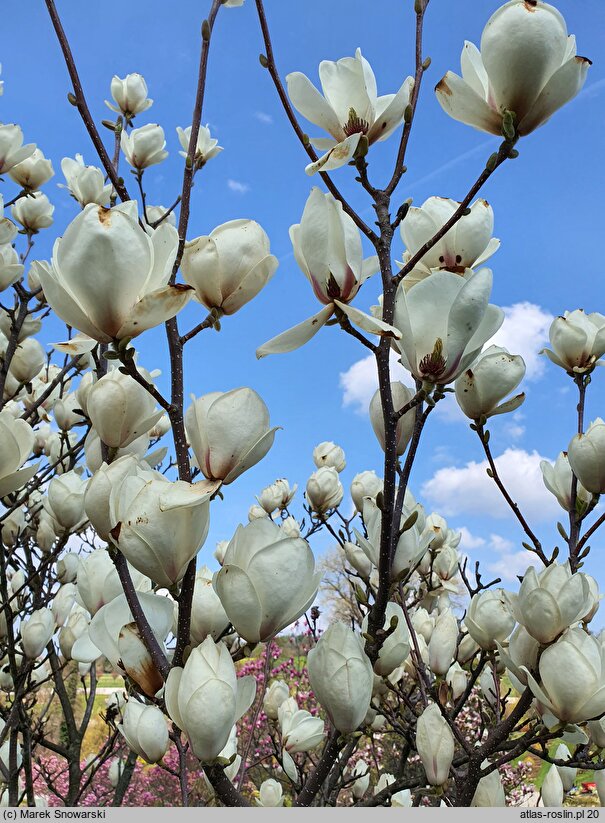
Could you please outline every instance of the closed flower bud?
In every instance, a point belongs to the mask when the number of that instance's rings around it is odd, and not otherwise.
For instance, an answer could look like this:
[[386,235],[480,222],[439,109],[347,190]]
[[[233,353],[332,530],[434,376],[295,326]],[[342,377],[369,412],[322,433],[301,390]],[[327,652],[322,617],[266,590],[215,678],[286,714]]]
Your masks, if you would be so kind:
[[21,628],[21,633],[23,649],[26,656],[31,659],[37,658],[43,651],[50,640],[55,630],[55,623],[52,612],[47,608],[41,608],[33,612],[29,620],[23,622]]
[[473,420],[513,411],[521,405],[525,398],[524,392],[503,403],[501,401],[518,386],[525,374],[525,364],[522,357],[515,355],[510,355],[506,349],[496,346],[491,346],[482,353],[474,364],[458,377],[455,383],[456,398],[460,407],[466,416]]
[[277,427],[269,428],[269,410],[258,394],[250,388],[240,388],[225,393],[214,392],[193,400],[185,415],[185,426],[188,439],[200,469],[206,478],[221,481],[225,484],[231,483],[245,471],[258,463],[267,453],[273,444]]
[[45,158],[43,153],[40,149],[36,148],[34,152],[25,159],[12,168],[9,172],[10,178],[25,190],[32,191],[39,189],[54,176],[54,172],[51,161]]
[[166,143],[163,129],[160,125],[151,123],[135,129],[128,133],[124,129],[121,133],[121,148],[128,163],[139,171],[161,162],[168,156],[168,152],[164,150]]
[[446,681],[452,690],[452,696],[454,700],[458,700],[466,690],[468,681],[468,673],[462,668],[458,662],[454,662],[447,671],[446,676]]
[[432,672],[437,675],[445,675],[453,662],[456,650],[458,635],[458,623],[450,608],[439,614],[428,645],[429,651],[429,666]]
[[374,471],[366,471],[356,474],[351,484],[350,491],[351,497],[355,505],[357,511],[363,513],[363,502],[365,497],[369,497],[374,500],[378,494],[383,488],[383,481],[378,477]]
[[24,266],[19,262],[19,257],[15,249],[11,246],[10,242],[0,246],[0,291],[3,291],[11,285],[19,280],[23,276]]
[[[556,768],[562,781],[564,791],[567,792],[571,790],[574,785],[577,773],[577,769],[572,767],[558,766],[557,764]],[[555,758],[561,760],[567,760],[571,758],[571,753],[568,747],[563,743],[557,747],[555,754]]]
[[286,538],[278,525],[266,517],[237,529],[224,554],[222,569],[214,575],[214,587],[231,622],[239,634],[250,643],[265,642],[301,616],[313,604],[322,574],[315,571],[313,554],[307,542],[301,538]]
[[88,480],[81,478],[74,470],[58,476],[53,477],[48,486],[48,501],[55,519],[65,530],[75,531],[81,528],[87,520],[84,509],[84,497],[87,486]]
[[17,346],[9,367],[10,374],[21,384],[29,383],[35,377],[36,377],[46,363],[46,354],[40,343],[34,338],[27,338]]
[[[487,775],[479,780],[471,802],[471,807],[502,807],[506,806],[504,790],[499,772],[496,767]],[[489,764],[486,760],[482,764],[482,768],[486,768]]]
[[226,647],[223,643],[216,644],[209,636],[203,643],[192,650],[184,667],[171,669],[166,683],[165,692],[166,705],[171,719],[187,734],[193,753],[202,761],[209,762],[217,757],[227,742],[234,723],[248,710],[254,699],[256,691],[256,682],[253,676],[237,678],[234,664]]
[[373,674],[372,665],[364,650],[363,640],[343,623],[334,623],[326,630],[315,647],[308,652],[308,669],[311,686],[317,698],[327,713],[336,729],[345,735],[356,730],[363,720],[369,707],[373,689]]
[[56,423],[62,431],[68,431],[76,425],[84,422],[84,417],[75,411],[76,409],[81,410],[75,392],[73,392],[57,400],[53,408],[53,413]]
[[15,546],[19,536],[26,529],[26,519],[24,507],[18,507],[11,512],[8,516],[5,515],[0,526],[0,533],[2,541],[6,547],[11,548]]
[[210,635],[216,642],[224,634],[229,625],[230,621],[212,584],[212,572],[205,566],[196,572],[191,614],[190,636],[193,645],[198,645]]
[[278,710],[281,705],[289,696],[289,688],[287,682],[280,680],[272,680],[266,692],[263,701],[263,709],[268,718],[275,720],[278,718]]
[[[384,641],[380,649],[378,657],[374,665],[374,672],[383,677],[387,676],[404,663],[410,653],[411,641],[409,632],[402,609],[397,603],[389,602],[386,607],[385,616],[382,628],[386,631],[393,627],[394,629]],[[362,624],[362,632],[367,633],[368,627],[368,619],[366,615]]]
[[347,540],[343,547],[345,556],[347,561],[364,580],[368,580],[372,571],[373,567],[372,561],[368,558],[362,548]]
[[115,106],[107,101],[105,101],[107,106],[114,111],[123,114],[129,121],[137,114],[141,113],[146,110],[152,105],[153,101],[147,97],[148,90],[147,85],[142,75],[138,73],[130,73],[124,79],[120,78],[116,75],[112,78],[111,85],[111,94],[116,104]]
[[108,771],[108,778],[111,785],[114,789],[117,787],[121,777],[124,770],[124,762],[119,758],[115,758],[111,760],[110,765]]
[[270,778],[262,782],[259,791],[259,795],[256,801],[256,805],[264,807],[282,807],[284,802],[282,786],[279,782],[271,778]]
[[[411,409],[400,417],[397,422],[396,436],[397,440],[397,455],[400,456],[404,454],[412,436],[415,423],[415,410]],[[383,450],[385,446],[385,440],[384,417],[379,389],[377,390],[371,399],[369,408],[370,420],[375,434]],[[395,411],[401,409],[412,400],[413,394],[403,383],[397,381],[391,383],[391,391],[393,399],[393,404]]]
[[453,734],[437,705],[431,702],[418,718],[416,730],[416,748],[422,762],[428,782],[435,786],[441,786],[448,780],[449,770],[453,760],[455,747]]
[[53,597],[51,608],[57,627],[63,626],[72,610],[76,601],[77,589],[73,583],[65,583],[59,589]]
[[66,624],[61,629],[59,635],[59,645],[61,653],[66,660],[71,659],[72,650],[76,640],[87,632],[89,621],[85,611],[80,608],[76,608],[69,617]]
[[474,595],[470,602],[464,622],[469,634],[480,647],[485,650],[494,649],[497,641],[502,642],[509,636],[515,625],[515,619],[505,592],[501,589],[489,589]]
[[[563,509],[569,513],[571,509],[573,473],[569,461],[567,452],[560,452],[554,465],[545,460],[541,461],[540,466],[545,486],[556,498]],[[592,501],[593,495],[578,481],[576,487],[576,509],[582,512],[586,510]]]
[[341,503],[344,495],[344,489],[339,479],[337,470],[330,466],[323,466],[310,476],[306,486],[306,494],[307,502],[314,512],[322,515],[330,509],[335,508]]
[[568,457],[571,468],[582,485],[590,492],[597,494],[605,493],[605,422],[600,417],[591,423],[586,432],[575,436],[570,443],[568,449]]
[[560,775],[556,766],[550,765],[542,783],[541,794],[542,800],[545,807],[552,807],[556,808],[563,806],[564,792],[564,787]]
[[333,468],[339,473],[343,471],[346,465],[345,455],[343,449],[332,442],[324,441],[316,446],[313,451],[313,460],[317,468],[321,468],[325,465]]
[[86,166],[82,154],[76,154],[74,159],[66,157],[61,160],[61,168],[67,184],[66,188],[77,202],[83,207],[90,204],[104,206],[109,203],[113,189],[111,184],[105,185],[104,175],[100,168],[91,165]]
[[157,763],[162,759],[168,749],[169,741],[168,730],[165,718],[160,709],[152,705],[145,705],[130,698],[123,711],[123,721],[117,727],[129,747],[149,763]]
[[351,788],[353,795],[356,800],[360,800],[368,790],[370,781],[370,768],[364,760],[359,760],[355,765],[352,772],[352,776],[355,776],[356,778]]
[[264,489],[257,498],[261,506],[268,515],[277,510],[281,510],[286,508],[292,500],[297,489],[297,484],[291,490],[287,479],[280,479]]
[[11,220],[4,216],[4,199],[2,195],[0,195],[0,247],[9,246],[13,241],[17,233],[17,228]]
[[25,228],[29,232],[36,233],[41,229],[49,227],[53,224],[53,215],[55,207],[51,204],[46,195],[39,191],[35,191],[27,196],[19,199],[11,207],[11,211],[13,218]]
[[[87,397],[87,412],[92,424],[103,442],[113,448],[120,448],[128,445],[134,440],[146,433],[162,418],[163,410],[158,410],[151,394],[131,376],[115,369],[110,371],[92,385]],[[138,369],[144,378],[150,383],[150,377],[146,370]]]

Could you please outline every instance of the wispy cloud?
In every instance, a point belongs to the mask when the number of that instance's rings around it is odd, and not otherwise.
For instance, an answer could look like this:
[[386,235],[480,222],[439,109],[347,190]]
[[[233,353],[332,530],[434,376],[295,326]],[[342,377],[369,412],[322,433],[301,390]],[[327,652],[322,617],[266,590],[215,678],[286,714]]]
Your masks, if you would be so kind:
[[266,125],[270,125],[274,123],[273,118],[270,114],[262,111],[255,111],[254,117],[260,122]]
[[248,184],[232,179],[227,179],[227,187],[233,192],[240,194],[245,194],[250,190],[250,186]]

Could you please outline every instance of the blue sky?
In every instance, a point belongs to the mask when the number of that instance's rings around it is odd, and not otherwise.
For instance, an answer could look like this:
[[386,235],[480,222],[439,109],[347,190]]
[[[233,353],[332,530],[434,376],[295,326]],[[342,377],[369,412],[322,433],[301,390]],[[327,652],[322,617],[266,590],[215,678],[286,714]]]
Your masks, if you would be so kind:
[[[252,1],[242,7],[220,11],[212,45],[203,118],[225,150],[199,173],[193,194],[189,238],[204,234],[226,220],[249,216],[264,226],[281,264],[274,278],[257,299],[224,323],[220,335],[206,330],[186,348],[187,392],[202,393],[248,385],[258,391],[270,407],[273,424],[283,426],[268,457],[226,490],[224,502],[215,503],[210,537],[200,559],[210,559],[216,540],[229,538],[259,491],[279,476],[299,483],[298,504],[312,466],[311,451],[317,442],[333,439],[344,448],[349,462],[342,478],[346,488],[357,471],[374,468],[380,475],[382,456],[364,408],[373,386],[364,348],[334,328],[324,329],[300,351],[256,361],[256,346],[314,313],[319,308],[291,253],[287,228],[299,220],[312,183],[304,172],[306,157],[287,123],[269,77],[257,60],[263,47]],[[527,401],[517,415],[495,418],[492,427],[492,452],[503,459],[503,474],[514,476],[512,490],[547,547],[560,540],[553,525],[564,513],[542,488],[539,457],[554,459],[574,434],[574,401],[572,380],[536,353],[544,345],[551,316],[577,308],[605,312],[602,253],[603,140],[605,85],[605,7],[600,0],[558,0],[557,5],[578,41],[578,53],[594,60],[584,91],[547,124],[519,143],[520,157],[499,170],[482,192],[495,209],[495,234],[503,243],[490,262],[495,274],[492,301],[507,308],[507,321],[500,342],[528,359]],[[179,190],[182,165],[175,128],[189,126],[195,90],[200,28],[205,3],[184,0],[169,6],[156,0],[107,0],[102,4],[57,0],[95,121],[111,116],[105,105],[112,75],[138,71],[146,78],[154,105],[134,123],[159,122],[165,130],[170,157],[145,175],[149,203],[171,204]],[[57,174],[43,189],[55,205],[55,227],[39,234],[31,260],[49,258],[53,240],[76,214],[76,205],[61,188],[60,158],[82,152],[87,163],[97,162],[89,139],[67,99],[69,80],[42,0],[4,0],[1,59],[5,93],[0,100],[0,118],[23,126],[26,140],[36,142],[54,164]],[[484,23],[499,4],[490,0],[431,0],[426,19],[425,54],[432,57],[406,162],[408,167],[395,204],[411,196],[417,206],[432,194],[461,199],[499,141],[447,118],[434,98],[433,87],[449,68],[457,72],[464,39],[478,43]],[[379,94],[395,92],[413,68],[413,0],[342,0],[295,2],[267,0],[266,7],[280,73],[300,70],[316,83],[319,60],[353,55],[359,45],[377,75]],[[524,569],[519,530],[490,488],[479,445],[464,419],[444,403],[445,410],[436,412],[419,453],[411,487],[428,508],[444,514],[453,528],[465,527],[462,548],[497,573],[509,578]],[[140,338],[141,363],[165,369],[159,387],[167,386],[168,370],[163,331],[159,328]],[[398,143],[396,136],[370,150],[370,177],[376,184],[388,180]],[[352,168],[334,171],[334,180],[367,221],[372,219],[369,201],[355,182]],[[605,413],[603,375],[597,370],[589,391],[587,421]],[[376,277],[363,287],[355,304],[367,311],[381,289]],[[586,569],[604,580],[598,538]],[[195,304],[179,316],[184,331],[204,316]],[[65,337],[58,324],[48,329],[48,342]],[[394,244],[395,258],[403,251],[399,237]],[[12,190],[10,182],[3,187],[6,200]],[[318,552],[331,543],[319,540]]]

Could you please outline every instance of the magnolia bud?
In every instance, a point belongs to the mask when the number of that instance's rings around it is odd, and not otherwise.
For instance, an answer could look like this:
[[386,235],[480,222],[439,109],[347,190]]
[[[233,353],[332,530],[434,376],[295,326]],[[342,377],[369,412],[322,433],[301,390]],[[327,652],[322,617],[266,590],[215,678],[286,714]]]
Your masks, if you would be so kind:
[[458,635],[458,624],[453,612],[449,608],[438,616],[428,645],[429,651],[429,666],[432,672],[437,675],[445,675],[451,666],[456,650]]
[[542,784],[541,793],[542,799],[545,807],[559,807],[563,805],[564,793],[564,789],[561,777],[556,766],[550,765]]
[[160,761],[166,752],[169,744],[168,728],[163,714],[157,706],[143,704],[130,699],[123,710],[123,722],[118,725],[118,729],[131,749],[149,763],[155,763]]
[[300,710],[294,698],[289,698],[282,702],[278,709],[278,719],[282,736],[282,741],[284,748],[284,752],[290,755],[296,753],[310,751],[323,741],[324,733],[324,721],[319,717],[315,717],[305,710]]
[[289,687],[284,681],[278,680],[273,680],[269,685],[264,697],[263,704],[263,708],[268,718],[275,720],[278,718],[278,710],[280,706],[289,696]]
[[138,128],[134,129],[129,133],[124,130],[121,133],[121,148],[129,164],[139,171],[161,162],[169,155],[164,149],[166,143],[163,128],[159,125],[150,123]]
[[[379,675],[386,676],[390,674],[406,660],[410,652],[411,640],[403,612],[400,606],[392,601],[386,605],[385,617],[382,628],[387,630],[394,626],[393,630],[384,641],[379,652],[379,656],[374,665],[374,672]],[[368,633],[368,617],[366,616],[362,623],[362,632]]]
[[470,635],[483,650],[494,649],[497,641],[503,642],[510,634],[516,623],[506,593],[501,589],[489,589],[472,596],[464,623]]
[[447,671],[446,676],[446,681],[452,690],[453,699],[456,700],[465,692],[468,680],[468,673],[462,668],[458,662],[454,662]]
[[307,500],[310,506],[316,513],[323,514],[330,509],[335,508],[341,503],[344,495],[344,490],[339,478],[337,469],[328,465],[320,468],[309,477],[306,488],[306,494]]
[[[406,450],[413,433],[415,422],[415,410],[413,409],[399,417],[396,430],[397,446],[397,455],[401,456]],[[383,450],[385,449],[385,439],[384,414],[379,390],[377,390],[371,399],[369,408],[370,420],[375,434]],[[398,381],[390,383],[395,411],[400,410],[412,400],[413,394],[405,385]]]
[[22,643],[25,654],[28,658],[33,659],[37,658],[43,651],[50,640],[55,630],[55,623],[52,612],[47,608],[41,608],[33,612],[30,619],[22,623],[21,630]]
[[259,796],[256,802],[258,806],[269,807],[282,807],[284,802],[282,786],[274,779],[270,778],[262,782],[259,791]]
[[568,451],[568,459],[574,473],[582,485],[590,492],[597,494],[605,493],[605,421],[598,417],[590,425],[584,434],[576,435],[569,444]]
[[259,503],[266,513],[270,514],[278,509],[281,510],[286,508],[292,500],[297,489],[297,484],[291,490],[287,479],[280,479],[264,489],[257,498]]
[[346,463],[345,454],[342,448],[329,441],[325,441],[317,445],[313,451],[313,460],[317,468],[319,469],[325,466],[334,468],[339,473],[344,470]]
[[418,719],[416,730],[416,748],[423,764],[428,782],[432,785],[437,786],[443,785],[447,780],[454,755],[455,743],[451,729],[443,717],[439,708],[436,704],[430,703]]
[[[102,441],[112,448],[121,448],[127,446],[139,437],[147,433],[162,418],[163,412],[156,409],[155,401],[148,391],[129,375],[114,369],[102,377],[92,385],[87,394],[87,412],[92,424]],[[144,379],[149,380],[149,375],[143,370],[139,369]]]
[[375,500],[378,494],[383,488],[383,482],[374,471],[365,471],[356,475],[351,483],[350,492],[353,501],[358,512],[363,513],[363,502],[364,498],[368,497]]
[[367,764],[364,760],[359,760],[355,765],[352,772],[352,776],[356,776],[357,778],[351,787],[353,795],[356,800],[360,800],[368,790],[370,781],[370,770]]

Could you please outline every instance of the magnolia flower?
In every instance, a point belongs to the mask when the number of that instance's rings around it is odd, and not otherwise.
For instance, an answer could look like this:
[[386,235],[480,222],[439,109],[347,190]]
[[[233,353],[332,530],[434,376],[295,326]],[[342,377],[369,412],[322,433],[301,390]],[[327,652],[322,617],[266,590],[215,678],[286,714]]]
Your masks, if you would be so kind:
[[541,795],[544,806],[550,808],[562,807],[565,793],[561,777],[555,765],[550,765],[543,780],[541,791]]
[[581,628],[572,628],[563,633],[562,637],[543,651],[539,661],[539,674],[541,686],[530,672],[526,671],[529,686],[539,702],[561,722],[578,723],[600,717],[605,711],[605,649],[594,636],[588,634]]
[[36,149],[36,144],[29,144],[23,145],[23,134],[20,126],[13,124],[0,124],[0,175],[7,173],[15,166],[33,154]]
[[455,701],[466,691],[468,680],[468,673],[462,668],[458,662],[453,662],[446,674],[445,679],[452,690],[452,696]]
[[[8,288],[8,287],[19,280],[23,274],[24,267],[19,261],[19,257],[15,249],[8,242],[0,246],[0,292]],[[6,223],[10,223],[11,226],[15,226],[10,221],[5,220]],[[1,223],[4,221],[0,220],[0,231],[2,231]]]
[[502,642],[509,636],[515,625],[515,620],[505,591],[501,589],[489,589],[473,595],[464,620],[464,624],[470,635],[483,650],[495,649],[497,641]]
[[599,358],[605,353],[605,316],[595,312],[586,315],[583,309],[579,309],[555,318],[551,324],[549,331],[550,341],[553,351],[546,348],[541,351],[554,363],[572,374],[580,374],[592,372],[595,366],[600,364]]
[[50,227],[53,223],[53,215],[55,207],[51,204],[46,195],[39,191],[35,191],[27,196],[19,199],[11,206],[11,212],[14,219],[19,223],[28,231],[36,234],[40,229]]
[[298,487],[296,483],[292,489],[291,489],[287,479],[277,479],[274,483],[262,490],[260,494],[257,498],[260,505],[267,514],[270,514],[276,510],[281,510],[286,509],[293,499]]
[[[378,658],[374,664],[374,673],[385,677],[390,674],[406,660],[410,652],[411,640],[403,612],[400,606],[393,602],[387,603],[382,629],[387,630],[394,629],[384,641],[379,652]],[[362,623],[362,633],[368,633],[368,619],[367,614]]]
[[320,312],[307,320],[272,339],[259,348],[256,353],[258,358],[274,353],[283,353],[295,350],[310,340],[333,315],[344,316],[369,333],[399,337],[399,331],[349,305],[365,281],[379,269],[378,257],[373,256],[364,260],[360,233],[350,216],[344,211],[340,202],[317,188],[313,188],[306,203],[300,223],[290,227],[290,236],[296,261],[311,285],[315,296],[324,306]]
[[296,109],[311,122],[325,129],[332,138],[311,138],[311,143],[321,151],[328,151],[319,160],[305,167],[309,176],[320,170],[327,171],[341,167],[353,159],[363,137],[366,146],[387,139],[403,121],[406,108],[409,104],[414,82],[412,77],[407,77],[397,93],[378,97],[375,76],[368,62],[357,48],[355,58],[345,57],[336,62],[322,61],[319,66],[319,74],[323,93],[323,97],[304,74],[297,71],[286,76],[289,97]]
[[15,419],[8,410],[0,411],[0,498],[20,488],[32,478],[37,470],[38,464],[21,468],[32,452],[34,441],[34,432],[26,421],[19,419]]
[[[94,616],[102,607],[124,592],[116,568],[106,548],[97,548],[90,553],[80,558],[77,573],[77,582],[78,598],[82,605]],[[151,587],[151,582],[137,571],[129,566],[129,570],[136,590],[141,591],[148,591]]]
[[[573,473],[569,461],[567,452],[560,452],[553,466],[547,459],[540,462],[543,480],[546,487],[556,498],[562,508],[569,512],[571,508]],[[585,489],[581,482],[576,483],[576,508],[583,513],[592,502],[593,494]]]
[[334,623],[324,633],[316,645],[308,654],[308,672],[312,690],[330,718],[335,728],[343,734],[348,734],[356,730],[365,717],[370,704],[373,686],[373,674],[372,665],[365,653],[362,638],[342,623]]
[[501,326],[505,316],[503,310],[488,303],[492,285],[492,272],[488,269],[482,269],[467,279],[446,271],[436,272],[406,292],[401,283],[398,289],[395,305],[394,325],[401,331],[401,339],[396,345],[401,354],[401,363],[416,378],[429,385],[444,385],[453,381],[476,359],[484,344]]
[[[454,225],[421,259],[402,281],[406,289],[430,275],[432,270],[441,269],[464,275],[468,269],[473,269],[481,265],[495,253],[500,245],[500,241],[492,237],[494,221],[493,209],[485,200],[479,199],[472,204],[467,214],[460,218]],[[461,204],[451,199],[439,197],[430,197],[419,207],[411,207],[400,227],[401,236],[406,247],[404,263],[411,259],[441,228],[453,215]]]
[[158,473],[137,467],[118,482],[112,489],[109,496],[109,515],[112,526],[110,533],[111,540],[132,565],[159,585],[169,587],[181,580],[189,564],[205,541],[209,526],[209,500],[213,491],[204,483],[171,482]]
[[82,154],[76,154],[74,159],[66,157],[61,160],[61,168],[66,181],[69,192],[83,207],[90,204],[106,205],[109,201],[113,190],[111,184],[105,185],[103,172],[96,166],[84,164],[84,160]]
[[295,699],[289,698],[282,702],[278,709],[278,718],[285,752],[292,754],[310,751],[323,741],[324,733],[324,722],[321,718],[312,716],[308,711],[299,709]]
[[136,115],[148,109],[152,105],[153,100],[147,98],[147,86],[143,77],[138,73],[132,73],[121,79],[116,75],[112,78],[111,85],[111,94],[114,100],[117,105],[115,106],[105,100],[106,105],[112,110],[118,113],[122,113],[129,121]]
[[[102,466],[103,462],[103,458],[100,439],[95,430],[91,428],[86,438],[84,446],[84,450],[87,467],[91,473],[96,473]],[[148,434],[144,434],[125,447],[117,450],[115,456],[117,459],[126,455],[133,455],[140,459],[141,462],[145,462],[144,457],[146,451],[149,445],[149,438]],[[152,453],[149,457],[153,457]]]
[[[575,780],[577,773],[577,769],[575,768],[557,765],[555,766],[563,784],[564,791],[567,792],[574,786]],[[568,747],[563,743],[557,747],[555,754],[555,758],[561,760],[569,760],[571,757],[571,753]]]
[[447,608],[438,616],[428,644],[429,654],[429,667],[434,674],[443,676],[447,673],[454,659],[459,632],[458,623],[451,609]]
[[4,545],[11,548],[15,546],[19,536],[26,529],[26,519],[24,507],[16,507],[8,516],[4,515],[0,528],[0,535]]
[[69,616],[66,623],[61,629],[59,635],[59,645],[61,653],[66,660],[72,659],[72,653],[73,647],[77,639],[85,634],[88,630],[89,620],[86,611],[78,606]]
[[[411,439],[415,424],[415,410],[411,409],[399,417],[396,430],[397,448],[397,455],[400,456],[404,454]],[[369,407],[369,414],[372,427],[382,449],[385,449],[385,438],[384,415],[379,388],[372,397]],[[394,410],[397,411],[409,404],[413,397],[413,393],[401,381],[395,381],[390,384]]]
[[265,780],[261,783],[256,801],[256,806],[267,807],[282,807],[284,802],[282,785],[274,779],[270,778]]
[[222,643],[217,644],[210,637],[191,651],[184,668],[176,667],[171,670],[166,681],[165,698],[167,709],[171,719],[187,734],[193,753],[204,762],[211,761],[217,757],[227,742],[233,725],[248,710],[254,699],[256,691],[256,679],[251,675],[237,678],[235,668],[227,647]]
[[368,558],[362,548],[349,541],[345,541],[343,548],[344,554],[347,561],[354,570],[365,580],[369,580],[373,568],[373,564]]
[[250,643],[266,642],[304,613],[314,601],[322,574],[315,571],[313,553],[304,538],[286,538],[278,526],[265,516],[244,526],[239,526],[225,551],[222,568],[214,575],[213,584],[228,617],[238,633]]
[[528,568],[523,578],[518,594],[507,593],[516,620],[524,626],[532,637],[544,644],[551,642],[568,627],[581,619],[593,607],[593,597],[585,574],[580,572],[572,573],[568,562],[561,564],[553,563],[538,574],[532,565]]
[[[395,549],[391,571],[395,579],[407,573],[417,565],[428,551],[431,538],[429,533],[421,535],[419,529],[420,516],[400,534]],[[375,501],[365,498],[363,508],[363,519],[367,534],[367,538],[358,531],[354,530],[355,536],[359,545],[372,565],[378,568],[379,564],[379,554],[381,539],[381,522],[382,514]],[[414,509],[411,505],[411,495],[406,495],[400,523],[402,528],[412,515]]]
[[[218,145],[218,140],[212,138],[209,127],[200,125],[197,140],[194,162],[196,170],[200,168],[224,149]],[[188,154],[189,145],[191,137],[191,126],[184,129],[180,127],[176,128],[178,138],[183,150],[178,153],[186,158]]]
[[[127,446],[140,436],[148,432],[162,417],[163,411],[156,409],[155,400],[148,391],[131,376],[116,369],[112,369],[91,386],[87,396],[87,414],[102,441],[112,448],[119,448]],[[137,370],[147,382],[151,382],[151,375],[144,369]]]
[[360,513],[363,511],[364,498],[368,497],[375,501],[377,496],[383,490],[383,480],[376,475],[375,470],[358,473],[353,479],[350,488],[350,494],[357,511]]
[[158,707],[153,705],[146,705],[130,699],[123,710],[122,715],[122,722],[116,726],[129,747],[149,763],[155,763],[160,761],[168,749],[169,741],[168,729],[164,715]]
[[65,552],[56,563],[56,576],[58,581],[63,584],[76,581],[80,559],[75,552]]
[[496,346],[491,346],[482,352],[474,364],[458,377],[455,383],[456,398],[460,407],[466,416],[473,420],[514,411],[523,403],[525,396],[523,392],[502,403],[503,399],[518,386],[525,374],[526,367],[523,358],[518,355],[510,355],[506,349]]
[[0,247],[6,244],[12,243],[17,233],[17,228],[11,220],[4,216],[4,198],[0,193]]
[[175,315],[191,298],[193,291],[187,286],[168,284],[178,245],[178,232],[171,226],[163,222],[150,236],[138,224],[137,201],[128,201],[109,210],[90,203],[70,224],[62,237],[55,242],[51,270],[40,268],[39,275],[46,299],[57,315],[65,322],[92,339],[79,346],[73,340],[60,349],[72,354],[91,350],[94,340],[105,343],[135,336]]
[[151,225],[157,222],[167,222],[171,225],[176,226],[176,217],[174,211],[168,212],[168,208],[161,205],[157,206],[151,205],[147,205],[146,208],[147,222]]
[[132,130],[129,135],[124,129],[121,133],[121,148],[128,163],[136,169],[140,171],[152,165],[160,163],[168,156],[168,152],[164,150],[166,143],[163,128],[157,124],[145,124],[147,125]]
[[370,770],[368,764],[363,760],[358,760],[354,767],[351,774],[356,778],[351,787],[353,795],[356,800],[362,799],[369,787],[370,779]]
[[525,136],[547,121],[551,115],[577,94],[584,84],[590,60],[576,56],[576,45],[574,36],[568,37],[565,20],[556,8],[539,0],[512,0],[503,5],[491,16],[482,33],[480,51],[473,43],[465,42],[461,58],[462,78],[449,71],[436,87],[437,98],[443,109],[453,118],[488,133],[500,135],[506,126],[506,112],[512,113],[515,133]]
[[571,468],[584,488],[594,494],[601,494],[605,492],[605,420],[598,418],[590,424],[585,434],[576,435],[570,442],[567,453]]
[[84,509],[84,497],[88,482],[87,478],[82,478],[76,471],[72,470],[61,475],[57,475],[52,478],[48,486],[48,502],[52,510],[52,514],[61,527],[69,531],[78,531],[86,521]]
[[335,508],[341,503],[344,495],[344,490],[339,478],[337,470],[331,466],[324,466],[320,468],[309,477],[306,487],[305,495],[308,503],[312,510],[319,514],[323,514],[330,509]]
[[245,471],[260,461],[267,453],[273,444],[277,427],[269,429],[269,410],[258,394],[250,388],[240,388],[225,392],[213,392],[196,399],[192,394],[192,404],[187,410],[185,416],[185,429],[198,465],[205,477],[211,480],[219,480],[225,485],[231,483]]
[[16,165],[11,168],[8,176],[25,190],[32,191],[39,189],[54,176],[54,172],[51,161],[45,158],[43,152],[37,147],[33,153]]
[[422,762],[428,782],[432,785],[438,786],[442,785],[447,781],[454,754],[455,744],[452,732],[447,722],[442,715],[438,706],[434,703],[430,703],[418,719],[416,729],[416,748]]
[[[505,794],[498,768],[494,768],[489,774],[481,778],[478,783],[470,805],[473,807],[505,807],[506,803]],[[485,761],[482,764],[482,768],[489,766],[489,762]]]
[[33,659],[37,658],[43,651],[50,640],[55,630],[55,622],[52,612],[47,608],[41,608],[34,611],[29,619],[23,622],[21,628],[21,634],[23,649],[27,658]]
[[83,416],[79,413],[81,410],[75,392],[73,392],[58,399],[54,405],[53,410],[55,421],[62,431],[68,431],[77,425],[83,423]]
[[272,277],[278,266],[278,259],[270,253],[269,239],[262,227],[253,220],[237,219],[220,225],[211,231],[210,235],[198,237],[185,244],[182,261],[182,269],[184,281],[195,289],[195,298],[208,309],[219,308],[222,314],[231,315],[256,296]]
[[208,567],[204,566],[197,570],[196,574],[190,621],[190,634],[192,644],[197,645],[201,643],[210,635],[215,642],[224,635],[231,622],[225,611],[219,598],[214,589],[212,581],[213,575]]
[[274,720],[278,719],[278,710],[282,703],[289,698],[289,686],[284,680],[272,680],[265,693],[263,700],[263,709],[268,718]]
[[19,384],[23,384],[31,382],[39,373],[46,363],[46,353],[39,342],[33,338],[26,338],[23,342],[18,345],[10,362],[9,371]]
[[313,451],[313,461],[318,469],[324,466],[328,466],[333,468],[339,473],[343,471],[346,465],[345,453],[342,448],[330,441],[324,441],[316,446]]

